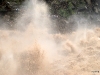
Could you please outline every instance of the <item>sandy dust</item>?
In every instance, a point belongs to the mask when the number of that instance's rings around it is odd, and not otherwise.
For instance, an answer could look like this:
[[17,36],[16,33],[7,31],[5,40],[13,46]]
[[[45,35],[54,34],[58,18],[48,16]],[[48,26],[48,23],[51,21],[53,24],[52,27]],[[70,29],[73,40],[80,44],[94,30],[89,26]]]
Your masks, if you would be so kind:
[[[77,31],[73,31],[69,33],[66,32],[65,34],[59,33],[53,33],[51,32],[56,31],[52,29],[54,23],[51,22],[53,22],[51,18],[47,15],[49,14],[48,7],[44,2],[40,2],[36,0],[34,1],[26,2],[25,5],[27,4],[28,8],[29,8],[31,9],[23,9],[27,11],[19,15],[16,19],[15,25],[16,29],[14,30],[0,30],[0,75],[57,75],[99,75],[100,73],[100,64],[99,66],[100,60],[100,29],[99,27],[91,28],[79,28],[75,30]],[[30,8],[30,7],[31,4],[33,8]],[[33,4],[31,3],[34,2]]]

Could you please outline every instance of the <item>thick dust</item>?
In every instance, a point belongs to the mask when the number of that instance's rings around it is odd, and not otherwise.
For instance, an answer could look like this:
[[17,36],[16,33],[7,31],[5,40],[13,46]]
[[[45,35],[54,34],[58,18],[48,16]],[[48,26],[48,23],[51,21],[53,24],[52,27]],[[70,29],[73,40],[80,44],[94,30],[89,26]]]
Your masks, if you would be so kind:
[[[49,15],[48,7],[45,2],[34,0],[35,1],[32,0],[28,2],[23,3],[26,5],[27,4],[26,8],[25,6],[22,12],[15,20],[16,24],[15,25],[16,29],[12,30],[0,30],[0,75],[57,75],[99,75],[100,69],[100,64],[99,66],[100,60],[100,29],[99,27],[89,28],[83,27],[85,28],[79,27],[75,32],[75,30],[70,32],[70,33],[67,32],[64,34],[57,32],[59,33],[51,33],[56,31],[56,29],[54,30],[53,26],[54,22]],[[78,23],[81,27],[82,23]],[[84,24],[87,25],[88,25],[88,23]]]

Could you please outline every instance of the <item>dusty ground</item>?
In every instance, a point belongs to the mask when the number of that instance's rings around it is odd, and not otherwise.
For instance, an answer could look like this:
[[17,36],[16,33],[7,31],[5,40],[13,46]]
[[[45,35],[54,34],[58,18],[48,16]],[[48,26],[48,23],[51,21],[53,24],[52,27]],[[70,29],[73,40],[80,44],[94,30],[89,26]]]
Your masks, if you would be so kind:
[[7,75],[5,74],[12,75],[17,75],[15,74],[22,75],[44,75],[56,75],[54,74],[63,75],[95,75],[99,75],[100,69],[99,62],[100,64],[100,50],[99,52],[100,46],[100,28],[88,29],[87,28],[85,33],[84,30],[78,30],[69,34],[49,34],[45,31],[37,30],[38,29],[31,30],[31,29],[30,25],[26,32],[14,31],[8,30],[10,31],[4,30],[0,30],[0,54],[0,74],[3,75]]

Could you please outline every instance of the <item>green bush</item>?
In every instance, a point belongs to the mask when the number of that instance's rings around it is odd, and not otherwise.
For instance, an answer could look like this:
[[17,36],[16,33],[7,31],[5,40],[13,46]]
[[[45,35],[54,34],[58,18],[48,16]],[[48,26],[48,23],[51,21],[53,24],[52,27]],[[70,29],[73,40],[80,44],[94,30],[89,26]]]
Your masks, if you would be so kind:
[[83,7],[85,4],[84,0],[74,0],[76,1],[72,0],[50,0],[52,1],[48,0],[45,0],[47,3],[51,8],[52,15],[53,14],[58,15],[62,17],[66,18],[73,14],[75,14],[77,10],[79,7]]

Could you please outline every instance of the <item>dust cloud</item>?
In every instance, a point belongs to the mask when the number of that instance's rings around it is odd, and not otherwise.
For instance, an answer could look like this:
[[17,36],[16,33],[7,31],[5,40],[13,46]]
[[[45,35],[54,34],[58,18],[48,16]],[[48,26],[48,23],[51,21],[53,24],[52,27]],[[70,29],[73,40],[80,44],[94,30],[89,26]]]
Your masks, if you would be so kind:
[[[57,75],[95,75],[99,75],[100,69],[100,64],[99,66],[100,60],[100,29],[99,27],[95,27],[91,28],[87,27],[89,25],[88,21],[84,23],[84,19],[80,22],[78,24],[77,20],[80,20],[78,19],[76,20],[77,29],[72,31],[68,33],[69,32],[61,33],[59,32],[53,33],[58,29],[54,28],[56,29],[53,28],[55,23],[54,22],[50,15],[48,8],[48,7],[45,2],[36,0],[29,0],[31,1],[27,1],[22,5],[25,5],[25,7],[21,7],[22,10],[18,17],[16,17],[15,22],[15,29],[13,30],[0,30],[0,75]],[[67,21],[66,23],[66,27],[68,25]],[[66,30],[69,29],[68,27]]]

